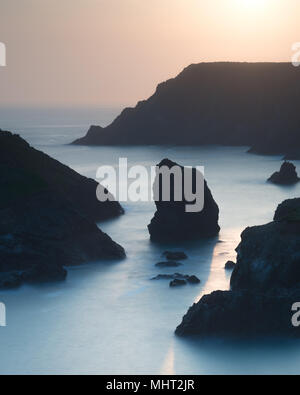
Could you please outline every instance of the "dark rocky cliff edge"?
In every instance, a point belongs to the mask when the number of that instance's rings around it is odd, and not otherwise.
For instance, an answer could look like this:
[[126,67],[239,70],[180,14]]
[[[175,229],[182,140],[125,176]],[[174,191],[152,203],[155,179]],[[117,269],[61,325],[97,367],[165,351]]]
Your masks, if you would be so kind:
[[216,335],[252,336],[263,335],[277,335],[300,336],[300,328],[292,326],[292,308],[293,304],[300,301],[300,199],[290,199],[279,205],[276,211],[273,222],[265,225],[248,228],[242,233],[241,242],[237,249],[237,264],[232,274],[230,291],[217,291],[205,296],[197,303],[191,307],[176,330],[177,335],[199,335],[203,336]]
[[118,259],[125,256],[124,249],[98,228],[94,221],[116,216],[122,213],[122,209],[117,201],[107,205],[96,201],[96,191],[97,183],[82,176],[55,160],[29,146],[22,138],[9,132],[0,131],[0,284],[0,288],[10,288],[26,282],[35,282],[64,279],[66,275],[65,266],[103,259]]
[[283,154],[290,159],[300,159],[300,92],[299,88],[300,69],[294,67],[289,63],[229,63],[203,63],[190,65],[176,77],[158,85],[155,93],[147,100],[138,103],[135,108],[127,108],[107,127],[92,126],[85,137],[77,140],[73,144],[94,145],[135,145],[158,144],[199,145],[207,144],[240,145],[251,146],[251,152],[266,154]]
[[[206,182],[203,178],[203,175],[195,169],[186,169],[190,175],[184,173],[184,168],[176,163],[168,159],[163,159],[157,166],[157,170],[165,167],[169,169],[176,167],[180,168],[183,174],[181,200],[176,202],[174,190],[175,188],[173,179],[171,179],[170,186],[170,201],[163,201],[162,196],[163,178],[157,174],[153,188],[158,191],[157,199],[155,202],[157,209],[153,218],[148,226],[149,233],[152,241],[159,242],[171,242],[191,240],[203,237],[214,237],[218,235],[220,228],[218,224],[219,214],[219,209]],[[187,212],[186,209],[187,204],[195,204],[195,201],[188,203],[185,197],[184,192],[185,176],[189,177],[192,181],[193,192],[195,191],[196,173],[197,171],[203,186],[200,193],[204,199],[203,209],[198,212]]]

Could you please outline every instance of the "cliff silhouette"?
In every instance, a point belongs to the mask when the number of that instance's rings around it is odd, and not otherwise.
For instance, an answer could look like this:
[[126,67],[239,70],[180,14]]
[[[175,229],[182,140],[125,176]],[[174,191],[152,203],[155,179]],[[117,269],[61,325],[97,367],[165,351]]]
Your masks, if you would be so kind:
[[86,136],[77,140],[72,144],[89,145],[145,145],[150,144],[199,145],[210,144],[233,145],[243,145],[252,147],[251,152],[266,154],[283,154],[292,159],[300,158],[300,70],[287,63],[222,63],[203,63],[190,65],[176,77],[158,85],[155,93],[147,100],[139,102],[135,108],[126,108],[108,127],[91,126]]

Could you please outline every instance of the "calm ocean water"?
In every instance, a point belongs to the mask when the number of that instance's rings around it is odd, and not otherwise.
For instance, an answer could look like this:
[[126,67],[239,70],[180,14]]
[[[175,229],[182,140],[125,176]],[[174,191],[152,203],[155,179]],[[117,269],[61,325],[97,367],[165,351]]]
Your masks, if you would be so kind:
[[7,328],[0,328],[0,373],[112,374],[187,374],[300,373],[300,341],[266,340],[246,342],[221,339],[200,340],[182,339],[174,337],[174,331],[190,305],[204,294],[219,289],[228,290],[230,275],[223,270],[226,260],[235,260],[235,249],[239,242],[241,232],[246,226],[262,224],[271,220],[277,205],[285,199],[300,196],[300,186],[284,188],[267,184],[266,180],[270,174],[279,168],[281,161],[279,157],[269,157],[246,154],[247,147],[80,147],[67,145],[74,139],[84,134],[90,124],[107,125],[118,113],[120,109],[64,110],[17,110],[1,109],[0,114],[0,128],[17,132],[34,146],[73,168],[84,175],[95,178],[97,167],[101,165],[118,165],[119,157],[127,157],[130,164],[154,165],[163,158],[167,157],[182,164],[205,166],[205,175],[220,209],[220,224],[222,229],[218,239],[177,245],[176,248],[187,252],[189,258],[179,270],[185,274],[196,274],[201,280],[200,286],[188,286],[178,289],[170,289],[167,282],[149,280],[158,273],[173,273],[175,270],[160,270],[153,265],[161,259],[161,253],[172,245],[158,246],[149,242],[147,226],[155,210],[154,203],[122,203],[127,213],[123,217],[100,224],[101,228],[108,233],[125,248],[128,256],[126,260],[114,263],[104,262],[90,264],[70,269],[66,283],[22,287],[17,290],[0,293],[0,300],[7,306]]

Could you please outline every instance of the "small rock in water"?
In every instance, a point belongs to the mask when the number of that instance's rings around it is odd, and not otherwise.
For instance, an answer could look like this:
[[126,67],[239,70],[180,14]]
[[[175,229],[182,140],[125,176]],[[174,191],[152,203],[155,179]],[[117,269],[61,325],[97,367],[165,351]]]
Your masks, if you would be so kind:
[[193,275],[191,276],[187,276],[187,281],[191,284],[199,284],[201,282],[199,278],[197,276]]
[[175,277],[175,275],[160,274],[158,274],[160,275],[156,275],[158,276],[152,278],[151,280],[171,280],[178,277]]
[[180,273],[176,273],[172,274],[160,274],[150,280],[175,280],[179,279],[180,280],[184,280],[191,284],[197,284],[201,282],[195,275],[190,276],[188,275],[184,275]]
[[163,256],[165,256],[167,260],[172,261],[183,260],[188,258],[187,255],[183,252],[177,252],[165,251],[163,254]]
[[296,170],[296,166],[293,163],[285,161],[282,165],[280,171],[275,173],[267,180],[275,184],[279,184],[286,185],[294,184],[300,181],[300,179],[297,174]]
[[182,286],[187,284],[185,280],[179,279],[175,279],[170,282],[170,287]]
[[155,265],[155,266],[160,267],[177,267],[182,265],[181,263],[173,261],[168,261],[166,262],[160,262]]
[[235,268],[236,264],[236,263],[232,261],[228,261],[225,265],[225,269],[227,270],[231,270]]

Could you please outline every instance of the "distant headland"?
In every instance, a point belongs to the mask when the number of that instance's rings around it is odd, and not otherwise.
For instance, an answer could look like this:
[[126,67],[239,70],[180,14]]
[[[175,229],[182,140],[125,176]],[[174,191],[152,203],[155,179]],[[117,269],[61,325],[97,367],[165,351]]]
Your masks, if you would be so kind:
[[158,85],[155,93],[147,100],[139,102],[135,108],[126,108],[108,127],[91,126],[86,136],[77,140],[72,144],[83,145],[203,145],[210,144],[250,146],[250,152],[265,154],[281,154],[290,159],[300,159],[300,70],[289,63],[241,63],[222,62],[193,64],[186,68],[176,77]]

